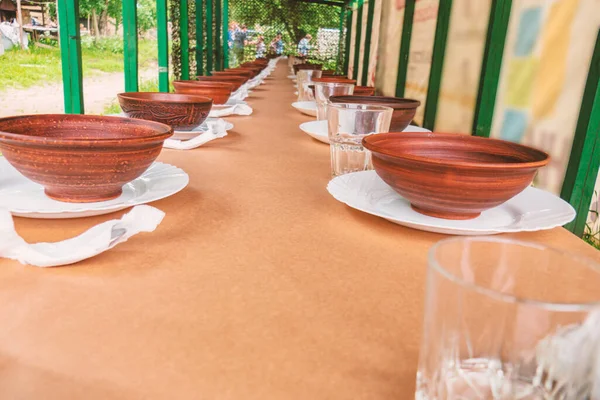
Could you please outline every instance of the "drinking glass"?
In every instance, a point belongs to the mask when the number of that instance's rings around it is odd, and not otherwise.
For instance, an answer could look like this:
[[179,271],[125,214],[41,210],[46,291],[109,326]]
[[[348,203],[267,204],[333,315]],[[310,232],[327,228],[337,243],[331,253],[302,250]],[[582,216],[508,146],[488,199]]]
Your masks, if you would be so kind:
[[327,113],[328,101],[331,96],[344,95],[352,95],[354,90],[354,84],[345,83],[323,82],[314,82],[315,88],[315,99],[317,106],[317,120],[327,120]]
[[313,84],[312,79],[321,77],[322,71],[320,70],[299,70],[297,76],[298,101],[313,101],[314,97],[312,91],[308,87],[308,85]]
[[417,376],[416,400],[548,400],[570,400],[589,399],[595,381],[591,376],[600,356],[600,265],[588,259],[541,245],[507,239],[479,237],[446,239],[436,244],[429,252],[423,336]]
[[383,106],[360,104],[337,103],[328,105],[329,110],[327,123],[328,127],[328,136],[330,144],[332,177],[347,173],[372,169],[371,153],[362,146],[362,140],[365,136],[375,133],[388,132],[393,112],[392,108]]

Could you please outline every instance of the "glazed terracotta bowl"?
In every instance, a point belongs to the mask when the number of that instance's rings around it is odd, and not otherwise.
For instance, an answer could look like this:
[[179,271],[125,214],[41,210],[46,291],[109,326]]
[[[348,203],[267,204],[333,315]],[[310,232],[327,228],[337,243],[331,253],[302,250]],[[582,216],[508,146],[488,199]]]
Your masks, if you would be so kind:
[[313,78],[312,81],[315,82],[324,82],[341,83],[345,83],[352,84],[356,85],[356,80],[350,79],[343,77],[325,76],[327,77]]
[[199,81],[222,82],[226,83],[230,83],[234,85],[233,92],[237,91],[248,79],[245,77],[237,75],[221,75],[219,76],[198,76],[197,79]]
[[362,96],[374,96],[375,92],[375,88],[374,87],[364,86],[355,86],[353,94],[355,95]]
[[419,101],[410,99],[393,97],[379,96],[351,95],[353,96],[332,96],[329,100],[333,103],[346,103],[369,104],[387,106],[393,108],[394,110],[390,127],[390,131],[399,132],[405,130],[415,116],[416,110],[420,103]]
[[228,69],[224,71],[213,71],[212,75],[215,76],[222,76],[224,75],[229,76],[234,75],[243,76],[249,79],[253,78],[255,75],[254,71],[250,69],[245,69],[239,68],[241,69]]
[[182,94],[203,96],[213,99],[213,104],[225,104],[228,100],[233,90],[234,85],[230,83],[217,82],[191,81],[174,81],[173,85],[175,89],[175,93]]
[[87,115],[31,115],[0,118],[0,150],[10,164],[26,177],[43,186],[47,196],[58,201],[82,203],[103,201],[118,198],[121,194],[123,185],[139,177],[153,162],[161,152],[163,141],[173,134],[171,127],[160,123],[119,117],[107,117]]
[[523,191],[532,181],[538,169],[548,164],[549,155],[533,148],[505,141],[460,134],[436,133],[401,133],[374,134],[363,139],[363,146],[371,151],[374,169],[379,176],[397,192],[411,203],[411,207],[417,212],[438,218],[462,220],[475,218],[483,211],[500,205]]
[[302,69],[322,69],[322,65],[314,64],[296,64],[293,66],[294,72],[296,75],[298,71]]
[[132,92],[130,93],[122,93],[117,95],[121,108],[128,117],[158,122],[169,125],[175,130],[191,130],[199,126],[207,118],[213,104],[213,100],[207,97],[201,96],[183,94],[148,92]]

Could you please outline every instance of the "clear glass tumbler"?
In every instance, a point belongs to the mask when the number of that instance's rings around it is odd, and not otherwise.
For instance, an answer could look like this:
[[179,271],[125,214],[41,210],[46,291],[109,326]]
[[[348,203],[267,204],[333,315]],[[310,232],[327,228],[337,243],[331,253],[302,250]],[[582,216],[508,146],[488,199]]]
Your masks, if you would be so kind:
[[392,108],[383,106],[359,104],[336,103],[328,105],[328,136],[330,144],[332,177],[348,173],[372,169],[371,153],[362,146],[362,139],[369,134],[388,132],[393,112]]
[[321,78],[322,70],[299,70],[297,76],[298,101],[313,101],[314,97],[312,91],[308,87],[309,84],[312,84],[312,78]]
[[588,259],[536,244],[505,239],[480,237],[447,239],[438,243],[430,250],[427,277],[424,326],[417,378],[416,400],[577,400],[590,399],[595,386],[593,375],[598,373],[598,360],[600,353],[600,265]]
[[327,113],[328,101],[331,96],[344,95],[352,95],[354,90],[355,85],[346,83],[322,82],[314,82],[315,88],[315,99],[317,107],[317,120],[327,120]]

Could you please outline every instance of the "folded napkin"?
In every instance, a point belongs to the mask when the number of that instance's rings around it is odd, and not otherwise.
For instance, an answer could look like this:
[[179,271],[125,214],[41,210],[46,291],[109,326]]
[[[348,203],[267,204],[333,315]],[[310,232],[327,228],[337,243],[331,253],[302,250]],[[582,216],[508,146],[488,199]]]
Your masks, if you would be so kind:
[[199,135],[189,140],[166,139],[163,146],[165,148],[181,150],[187,150],[196,148],[208,142],[218,138],[221,138],[227,135],[226,122],[222,119],[218,119],[218,120],[206,122],[207,126],[206,131],[199,131]]
[[245,115],[243,116],[251,115],[253,111],[249,105],[243,101],[235,100],[230,99],[225,105],[213,105],[208,117],[220,117],[232,115]]
[[229,101],[242,101],[246,98],[247,98],[249,94],[248,89],[248,84],[246,83],[243,85],[230,96]]
[[6,210],[0,210],[0,257],[16,260],[23,264],[27,264],[40,267],[51,267],[72,264],[97,255],[112,248],[118,244],[126,241],[131,237],[141,232],[153,232],[162,220],[165,213],[158,209],[147,205],[141,205],[135,207],[120,219],[111,220],[95,226],[76,237],[59,242],[29,244],[16,233],[11,213]]
[[248,88],[248,89],[252,89],[258,86],[263,82],[261,81],[265,78],[264,77],[258,76],[252,79],[247,82]]

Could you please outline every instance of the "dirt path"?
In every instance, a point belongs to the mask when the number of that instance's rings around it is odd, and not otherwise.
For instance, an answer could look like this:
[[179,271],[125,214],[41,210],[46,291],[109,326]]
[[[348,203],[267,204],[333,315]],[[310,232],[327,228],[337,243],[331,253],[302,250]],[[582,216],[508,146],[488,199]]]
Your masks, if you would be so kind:
[[[0,117],[23,114],[58,113],[64,112],[63,89],[62,82],[24,89],[9,89],[5,91],[0,91]],[[124,73],[104,73],[92,77],[84,78],[84,105],[86,114],[99,114],[116,98],[116,94],[122,92],[124,87]],[[154,79],[157,75],[156,69],[140,70],[140,80]]]

